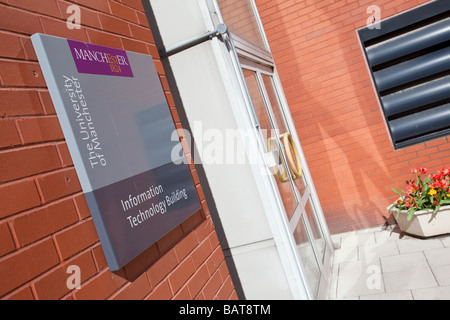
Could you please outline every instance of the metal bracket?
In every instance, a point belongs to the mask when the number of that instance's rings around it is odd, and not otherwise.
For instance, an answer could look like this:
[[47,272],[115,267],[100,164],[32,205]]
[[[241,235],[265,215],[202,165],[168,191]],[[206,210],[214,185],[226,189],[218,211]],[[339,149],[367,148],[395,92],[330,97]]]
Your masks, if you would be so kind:
[[219,24],[216,30],[207,32],[207,33],[179,43],[166,50],[160,50],[159,53],[161,58],[166,58],[170,56],[180,52],[197,45],[204,42],[223,35],[228,32],[228,27],[224,24]]

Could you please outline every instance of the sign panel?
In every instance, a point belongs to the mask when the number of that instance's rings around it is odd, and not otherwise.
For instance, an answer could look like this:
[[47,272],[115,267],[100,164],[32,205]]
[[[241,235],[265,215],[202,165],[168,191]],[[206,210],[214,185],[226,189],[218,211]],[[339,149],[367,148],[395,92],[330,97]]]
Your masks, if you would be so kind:
[[34,34],[32,40],[71,155],[110,269],[118,270],[201,208],[189,169],[183,160],[185,155],[173,150],[182,150],[178,138],[171,139],[175,128],[158,75],[151,56],[40,34]]

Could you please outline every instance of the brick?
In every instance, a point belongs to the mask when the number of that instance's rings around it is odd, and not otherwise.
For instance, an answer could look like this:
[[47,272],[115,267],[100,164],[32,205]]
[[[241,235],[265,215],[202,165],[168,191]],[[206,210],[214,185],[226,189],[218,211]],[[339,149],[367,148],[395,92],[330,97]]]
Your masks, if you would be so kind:
[[117,294],[113,298],[113,300],[141,300],[147,295],[151,288],[145,273],[128,285]]
[[73,275],[73,272],[69,272],[68,268],[73,265],[80,267],[80,281],[82,286],[85,281],[92,277],[97,273],[94,261],[90,252],[86,252],[78,256],[55,268],[50,272],[35,282],[34,286],[38,300],[55,300],[60,299],[65,295],[70,292],[70,290],[67,285],[68,278]]
[[38,95],[35,91],[19,90],[0,90],[0,116],[7,116],[30,115],[39,115],[43,113],[39,99]]
[[93,256],[98,270],[102,270],[106,268],[107,266],[107,262],[102,249],[101,245],[100,244],[98,245],[92,249]]
[[[42,33],[41,25],[38,16],[32,13],[27,12],[10,7],[5,6],[0,4],[0,29],[15,32],[31,35],[38,32]],[[20,23],[17,22],[20,21]]]
[[32,42],[30,37],[24,37],[20,38],[20,40],[21,43],[25,53],[25,56],[26,60],[38,61],[37,56],[34,49]]
[[141,0],[118,0],[123,4],[138,10],[142,12],[144,11],[143,8],[143,6]]
[[128,23],[114,17],[107,15],[100,14],[99,17],[100,22],[103,30],[110,33],[114,33],[127,36],[131,36],[131,33],[130,28]]
[[146,43],[132,39],[122,38],[121,40],[124,48],[125,50],[130,51],[146,54],[149,54]]
[[18,300],[22,301],[25,300],[34,300],[34,297],[32,292],[31,287],[25,287],[7,297],[8,300]]
[[130,8],[119,3],[114,2],[110,2],[111,11],[114,16],[115,16],[134,23],[139,23],[139,20],[136,14],[136,11]]
[[0,167],[0,182],[5,182],[53,170],[60,167],[60,161],[55,146],[37,146],[39,147],[24,148],[4,151],[0,153],[0,163],[2,164]]
[[60,262],[52,240],[48,239],[31,246],[29,246],[22,250],[20,250],[0,261],[0,283],[2,284],[0,287],[0,297],[15,289],[55,266]]
[[152,286],[156,286],[177,266],[178,262],[176,255],[174,250],[172,250],[161,257],[148,269],[147,274],[150,282]]
[[23,139],[24,144],[27,144],[39,142],[55,141],[65,139],[63,134],[57,116],[50,116],[48,117],[40,117],[26,118],[17,120],[17,124],[20,132]]
[[145,27],[149,28],[149,25],[147,17],[145,14],[138,12],[136,12],[136,14],[138,18],[139,24]]
[[20,180],[22,181],[6,184],[0,186],[0,203],[2,204],[0,207],[0,219],[22,211],[41,205],[41,200],[38,191],[34,182],[32,179]]
[[5,86],[30,87],[47,87],[41,71],[39,64],[34,62],[3,61],[0,61],[0,76],[2,79]]
[[40,99],[41,103],[42,109],[46,115],[56,115],[56,111],[54,107],[53,102],[50,95],[48,91],[40,91],[39,94]]
[[174,295],[173,300],[192,300],[192,298],[189,291],[187,287],[185,286],[177,292],[175,296]]
[[170,300],[173,296],[169,285],[167,281],[164,281],[155,288],[146,298],[146,300]]
[[223,283],[220,274],[221,273],[217,271],[212,275],[207,283],[204,287],[202,291],[204,296],[206,300],[212,300],[216,294]]
[[81,220],[83,220],[90,217],[91,215],[90,211],[85,198],[84,194],[80,194],[80,195],[75,196],[73,200],[74,200],[75,205],[79,216]]
[[73,203],[71,199],[69,199],[61,202],[55,203],[30,212],[13,220],[12,225],[20,245],[24,246],[32,242],[36,241],[54,233],[78,221],[78,217]]
[[425,143],[425,144],[427,148],[431,148],[431,147],[439,145],[448,143],[447,139],[444,137],[442,138],[440,138],[429,141]]
[[159,53],[157,48],[156,45],[152,44],[147,44],[147,47],[150,55],[155,59],[159,59],[160,57],[159,58]]
[[199,301],[206,300],[203,294],[203,292],[201,292],[195,297],[194,298],[195,301]]
[[110,10],[107,0],[94,0],[96,1],[88,0],[75,0],[76,3],[89,8],[94,9],[97,11],[99,11],[107,13],[111,13]]
[[114,48],[122,49],[123,51],[123,46],[119,37],[106,32],[99,31],[92,29],[86,29],[86,32],[88,36],[89,42],[94,44],[106,46]]
[[195,272],[195,268],[193,263],[191,259],[188,258],[177,266],[175,270],[169,275],[168,280],[170,285],[173,292],[177,292]]
[[209,278],[209,274],[208,269],[206,265],[202,265],[195,273],[187,283],[187,285],[189,289],[189,291],[193,297],[197,296],[198,294],[206,283],[208,282]]
[[23,9],[29,12],[33,12],[51,16],[59,18],[65,18],[61,14],[55,0],[47,0],[43,2],[36,1],[22,0],[15,0],[13,1],[9,1],[10,5]]
[[0,224],[0,244],[1,242],[0,251],[0,257],[13,251],[16,249],[12,236],[7,223],[4,223]]
[[164,91],[170,91],[170,87],[168,82],[167,77],[163,76],[160,77],[161,84],[163,88]]
[[175,104],[174,99],[171,93],[169,92],[165,92],[166,99],[169,106],[170,107],[174,110],[172,113],[173,118],[174,122],[180,122],[180,120],[177,113],[175,108]]
[[0,57],[3,57],[19,59],[24,59],[25,55],[22,48],[19,36],[14,35],[6,33],[0,32]]
[[176,245],[174,249],[179,262],[181,261],[197,246],[198,242],[198,241],[194,232],[192,232],[189,234]]
[[219,267],[224,260],[224,256],[222,251],[220,247],[219,246],[207,260],[206,263],[210,274],[214,273],[217,268],[219,268]]
[[197,238],[201,241],[200,239],[204,239],[208,237],[207,236],[213,232],[214,232],[214,225],[211,219],[207,219],[200,225],[196,228],[196,230]]
[[197,193],[200,201],[201,201],[206,198],[205,197],[202,187],[200,186],[202,185],[197,185],[196,188]]
[[67,28],[67,24],[65,20],[63,21],[47,17],[40,17],[43,29],[46,34],[49,34],[54,36],[66,38],[74,40],[86,42],[88,40],[86,35],[85,28],[77,29],[71,29]]
[[209,235],[208,239],[210,242],[212,248],[216,248],[220,246],[220,244],[217,233],[214,232]]
[[153,43],[155,42],[151,31],[149,28],[139,26],[131,24],[132,25],[129,25],[131,31],[131,35],[135,38],[149,43]]
[[7,119],[5,120],[0,120],[0,148],[6,147],[10,147],[21,144],[21,141],[17,131],[13,120]]
[[67,144],[65,142],[56,145],[59,156],[60,156],[62,167],[72,166],[73,165],[73,161],[70,154]]
[[227,264],[224,259],[220,265],[219,267],[219,271],[222,277],[222,279],[226,279],[229,275],[229,270]]
[[54,172],[37,177],[37,184],[39,187],[43,197],[44,202],[49,202],[74,193],[81,191],[81,188],[76,172],[74,168],[70,168]]
[[55,240],[58,248],[61,255],[64,260],[85,249],[99,241],[93,222],[90,218],[89,220],[83,221],[71,227],[66,229],[55,235]]
[[77,300],[102,300],[106,299],[126,283],[126,280],[116,275],[108,270],[106,270],[82,286],[80,290],[76,291],[74,294]]
[[196,268],[200,268],[199,267],[207,258],[212,252],[212,250],[209,241],[205,241],[202,243],[192,252],[191,257],[193,261]]
[[236,291],[234,290],[228,298],[228,300],[237,300],[235,301],[239,300],[239,297],[237,295]]
[[446,144],[439,145],[438,147],[439,151],[443,151],[448,150],[450,149],[450,143],[446,143]]
[[233,293],[234,291],[234,287],[231,277],[227,277],[220,288],[216,295],[218,300],[225,300],[229,298]]

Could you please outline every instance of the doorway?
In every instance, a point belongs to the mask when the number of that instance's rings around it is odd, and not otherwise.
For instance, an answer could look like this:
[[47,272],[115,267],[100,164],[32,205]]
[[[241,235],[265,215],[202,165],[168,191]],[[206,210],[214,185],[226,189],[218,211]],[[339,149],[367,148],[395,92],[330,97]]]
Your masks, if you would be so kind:
[[254,123],[269,162],[273,191],[280,202],[279,211],[272,214],[283,215],[289,228],[290,247],[294,248],[301,274],[310,299],[322,299],[327,297],[331,270],[331,257],[333,253],[333,245],[303,153],[296,132],[276,71],[275,65],[253,0],[216,0],[212,0],[213,11],[217,23],[225,23],[229,28],[229,49],[236,60],[236,73],[242,78],[244,93],[248,98],[249,104],[248,108]]

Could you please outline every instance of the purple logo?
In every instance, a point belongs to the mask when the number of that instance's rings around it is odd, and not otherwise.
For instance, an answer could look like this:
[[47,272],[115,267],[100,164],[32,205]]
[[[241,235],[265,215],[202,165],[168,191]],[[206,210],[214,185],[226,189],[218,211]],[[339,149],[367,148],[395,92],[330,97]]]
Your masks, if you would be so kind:
[[123,50],[101,46],[77,41],[71,40],[67,40],[77,68],[79,73],[95,74],[113,76],[134,77],[132,71],[126,52]]

